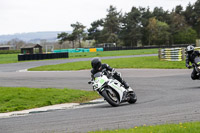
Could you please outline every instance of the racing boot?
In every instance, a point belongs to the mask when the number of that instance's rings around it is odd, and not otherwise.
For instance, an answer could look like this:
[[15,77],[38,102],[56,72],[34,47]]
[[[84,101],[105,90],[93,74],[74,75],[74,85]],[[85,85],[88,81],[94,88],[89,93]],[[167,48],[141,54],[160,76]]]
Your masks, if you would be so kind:
[[197,79],[200,80],[200,74],[198,72],[197,77]]
[[133,91],[133,89],[128,85],[129,84],[124,81],[123,84],[125,88],[127,91],[127,93],[132,93]]
[[124,85],[125,89],[129,90],[128,89],[129,87],[128,82],[127,84],[124,80],[122,83]]

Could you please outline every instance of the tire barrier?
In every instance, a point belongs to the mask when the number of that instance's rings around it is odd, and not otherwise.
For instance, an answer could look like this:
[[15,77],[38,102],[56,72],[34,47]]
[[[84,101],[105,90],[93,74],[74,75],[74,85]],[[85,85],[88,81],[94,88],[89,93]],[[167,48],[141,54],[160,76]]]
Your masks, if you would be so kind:
[[195,50],[200,52],[200,47],[195,47]]
[[49,59],[64,58],[68,58],[68,52],[63,52],[65,53],[56,53],[42,54],[19,54],[18,57],[18,61],[33,60],[38,60]]
[[200,39],[196,39],[196,46],[199,47],[200,47]]
[[159,49],[158,56],[159,54],[159,58],[160,60],[173,61],[183,61],[185,58],[185,48],[167,48],[163,49]]
[[95,48],[90,48],[90,52],[96,52],[98,50]]
[[95,52],[104,51],[103,48],[79,48],[75,49],[63,49],[55,50],[52,52],[57,53],[66,52],[70,53],[74,53],[87,52]]

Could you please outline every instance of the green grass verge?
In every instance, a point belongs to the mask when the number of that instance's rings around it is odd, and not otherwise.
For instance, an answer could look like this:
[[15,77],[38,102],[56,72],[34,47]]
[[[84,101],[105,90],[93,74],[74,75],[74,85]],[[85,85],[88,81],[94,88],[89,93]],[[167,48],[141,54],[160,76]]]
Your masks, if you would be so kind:
[[[112,56],[118,56],[129,55],[133,55],[150,54],[154,54],[158,53],[158,49],[143,49],[139,50],[129,50],[113,51],[109,51],[97,52],[93,52],[77,53],[69,53],[69,58],[87,58],[99,56],[99,57]],[[3,64],[14,63],[18,62],[18,54],[0,54],[0,64]]]
[[0,113],[13,111],[17,111],[21,110],[34,108],[51,105],[63,103],[80,103],[95,99],[99,97],[99,95],[95,92],[91,91],[87,91],[68,89],[59,89],[51,88],[41,89],[37,88],[17,87],[0,87]]
[[[149,57],[138,57],[128,58],[110,59],[102,60],[103,63],[106,63],[110,65],[111,67],[116,68],[148,68],[167,69],[185,69],[185,61],[160,61],[157,56],[153,56]],[[80,62],[77,62],[60,64],[56,65],[48,65],[34,68],[28,69],[31,71],[59,71],[74,70],[78,70],[91,69],[91,65],[90,61],[84,61]]]
[[0,54],[0,64],[14,63],[18,62],[18,54]]
[[171,124],[160,125],[152,126],[146,126],[146,125],[138,127],[134,127],[129,129],[122,129],[112,130],[100,131],[88,132],[91,133],[199,133],[200,129],[200,122],[189,122],[187,123]]

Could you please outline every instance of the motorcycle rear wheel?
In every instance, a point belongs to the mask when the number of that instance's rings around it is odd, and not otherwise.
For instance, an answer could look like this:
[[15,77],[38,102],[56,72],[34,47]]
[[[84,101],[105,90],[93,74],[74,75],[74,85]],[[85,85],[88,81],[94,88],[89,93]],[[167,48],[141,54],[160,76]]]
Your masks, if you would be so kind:
[[[105,99],[111,106],[115,107],[119,106],[120,102],[115,92],[111,90],[107,90],[105,89],[102,93],[102,95]],[[112,91],[112,95],[111,92],[110,91]]]

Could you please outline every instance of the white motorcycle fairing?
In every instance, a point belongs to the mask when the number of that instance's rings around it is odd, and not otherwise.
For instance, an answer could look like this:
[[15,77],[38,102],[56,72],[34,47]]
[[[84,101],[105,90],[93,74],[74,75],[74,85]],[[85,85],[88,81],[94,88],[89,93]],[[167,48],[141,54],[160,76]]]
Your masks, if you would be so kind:
[[119,98],[120,102],[121,102],[123,98],[123,95],[126,90],[118,80],[114,79],[110,79],[108,83],[108,86],[112,87],[113,90],[114,88],[115,92],[116,90],[119,95],[120,99]]
[[103,75],[101,77],[97,77],[95,78],[93,86],[94,90],[100,89],[100,91],[103,91],[104,90],[104,86],[102,86],[106,83],[104,82],[107,82],[107,85],[113,89],[118,93],[119,97],[119,101],[121,102],[123,98],[123,95],[126,90],[122,85],[120,82],[115,79],[108,79],[107,76]]

